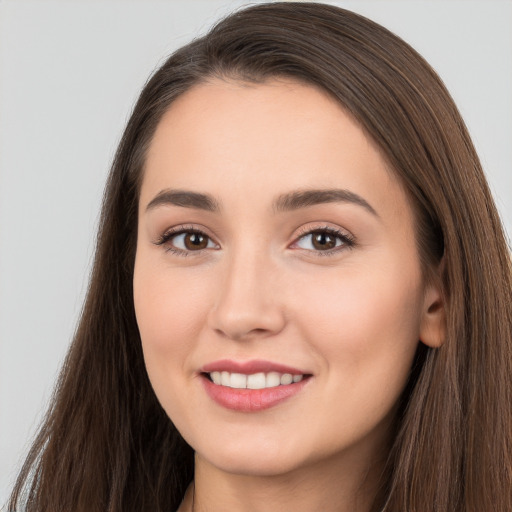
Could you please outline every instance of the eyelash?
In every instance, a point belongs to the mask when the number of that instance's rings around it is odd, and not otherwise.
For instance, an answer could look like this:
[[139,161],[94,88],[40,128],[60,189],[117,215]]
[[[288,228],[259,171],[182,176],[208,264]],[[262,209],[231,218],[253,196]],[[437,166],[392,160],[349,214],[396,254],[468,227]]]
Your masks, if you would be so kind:
[[324,227],[308,228],[302,228],[292,245],[295,245],[304,237],[318,233],[327,234],[337,239],[341,240],[341,245],[327,250],[305,250],[316,253],[314,254],[322,257],[327,256],[333,256],[340,252],[340,251],[354,248],[355,244],[355,238],[350,234],[329,226],[322,226]]
[[172,239],[182,234],[195,234],[204,236],[211,240],[211,238],[203,231],[196,228],[192,226],[178,226],[175,228],[170,229],[162,234],[159,238],[154,244],[158,246],[166,246],[165,251],[175,254],[179,256],[189,256],[195,252],[199,253],[203,250],[193,251],[185,250],[175,247],[169,243]]
[[[343,250],[352,249],[355,245],[355,239],[352,235],[329,226],[314,228],[303,228],[296,238],[292,245],[295,245],[304,237],[318,233],[327,234],[337,239],[341,240],[341,245],[327,250],[316,250],[302,249],[320,256],[332,256]],[[179,256],[188,256],[194,253],[200,253],[206,249],[200,249],[196,251],[190,250],[184,250],[176,247],[169,243],[174,238],[183,234],[196,234],[201,235],[211,240],[211,238],[203,231],[192,226],[178,226],[175,228],[170,229],[161,235],[158,240],[153,243],[158,246],[166,245],[165,250]]]

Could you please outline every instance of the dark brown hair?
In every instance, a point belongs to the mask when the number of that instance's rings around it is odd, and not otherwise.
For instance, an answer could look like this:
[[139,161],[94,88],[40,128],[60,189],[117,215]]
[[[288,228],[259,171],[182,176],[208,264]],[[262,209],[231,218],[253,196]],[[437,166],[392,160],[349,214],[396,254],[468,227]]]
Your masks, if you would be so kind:
[[146,84],[134,109],[119,146],[105,192],[94,267],[80,323],[57,384],[52,404],[18,479],[9,504],[9,510],[83,512],[172,511],[177,508],[193,475],[193,453],[160,407],[146,374],[133,304],[132,281],[136,243],[138,195],[146,151],[158,123],[172,101],[189,88],[212,77],[261,82],[273,77],[286,77],[316,85],[337,99],[376,143],[405,188],[415,209],[418,247],[426,275],[432,277],[440,269],[446,303],[447,325],[446,341],[439,350],[420,346],[396,422],[396,433],[375,505],[388,512],[510,512],[512,508],[512,298],[511,265],[504,234],[477,156],[460,115],[439,77],[411,47],[382,27],[354,13],[329,5],[285,2],[253,6],[228,16],[206,35],[175,52]]

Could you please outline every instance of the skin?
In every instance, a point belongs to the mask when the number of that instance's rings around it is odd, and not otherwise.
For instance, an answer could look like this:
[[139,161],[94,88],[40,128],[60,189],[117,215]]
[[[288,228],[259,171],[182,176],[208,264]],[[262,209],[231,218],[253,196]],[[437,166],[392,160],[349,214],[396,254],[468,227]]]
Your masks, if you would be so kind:
[[[140,198],[138,240],[134,278],[134,300],[148,374],[161,405],[196,453],[195,487],[191,487],[179,512],[192,510],[192,494],[195,511],[369,511],[390,438],[390,427],[399,396],[404,387],[419,340],[433,348],[442,344],[444,316],[439,289],[424,283],[415,242],[414,219],[406,194],[374,144],[338,103],[316,88],[286,80],[274,80],[258,85],[213,79],[189,90],[175,101],[160,122],[148,152]],[[218,359],[248,360],[262,359],[293,366],[313,375],[299,393],[272,408],[252,413],[228,410],[214,402],[204,391],[199,368]],[[271,206],[278,195],[300,190],[344,189],[363,198],[374,211],[348,201],[329,202],[287,211],[277,211]],[[210,194],[220,206],[218,212],[168,204],[146,207],[160,192],[170,188]],[[209,241],[203,250],[186,250],[183,236],[157,243],[170,228],[182,226],[203,231]],[[332,234],[337,245],[330,253],[314,245],[308,232],[329,227],[352,239],[352,245]]]

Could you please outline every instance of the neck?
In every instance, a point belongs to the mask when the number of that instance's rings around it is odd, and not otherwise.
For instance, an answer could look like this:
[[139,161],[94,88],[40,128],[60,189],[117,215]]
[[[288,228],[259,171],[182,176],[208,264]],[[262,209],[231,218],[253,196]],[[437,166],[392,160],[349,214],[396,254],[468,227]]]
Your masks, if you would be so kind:
[[195,480],[189,489],[179,512],[218,512],[228,510],[236,510],[240,512],[287,512],[291,510],[295,512],[309,512],[313,510],[321,510],[325,512],[370,512],[376,495],[383,468],[382,460],[372,464],[364,463],[359,459],[348,461],[335,459],[318,463],[279,475],[242,475],[229,473],[218,468],[196,455]]

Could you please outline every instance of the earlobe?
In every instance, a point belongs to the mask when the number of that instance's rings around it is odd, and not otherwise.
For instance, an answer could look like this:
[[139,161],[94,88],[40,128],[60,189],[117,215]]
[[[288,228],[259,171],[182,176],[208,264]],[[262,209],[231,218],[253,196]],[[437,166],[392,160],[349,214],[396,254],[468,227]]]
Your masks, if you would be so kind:
[[442,346],[445,340],[446,332],[446,314],[444,298],[439,286],[435,285],[429,285],[425,293],[424,308],[420,325],[420,340],[426,345],[432,348],[438,348]]

